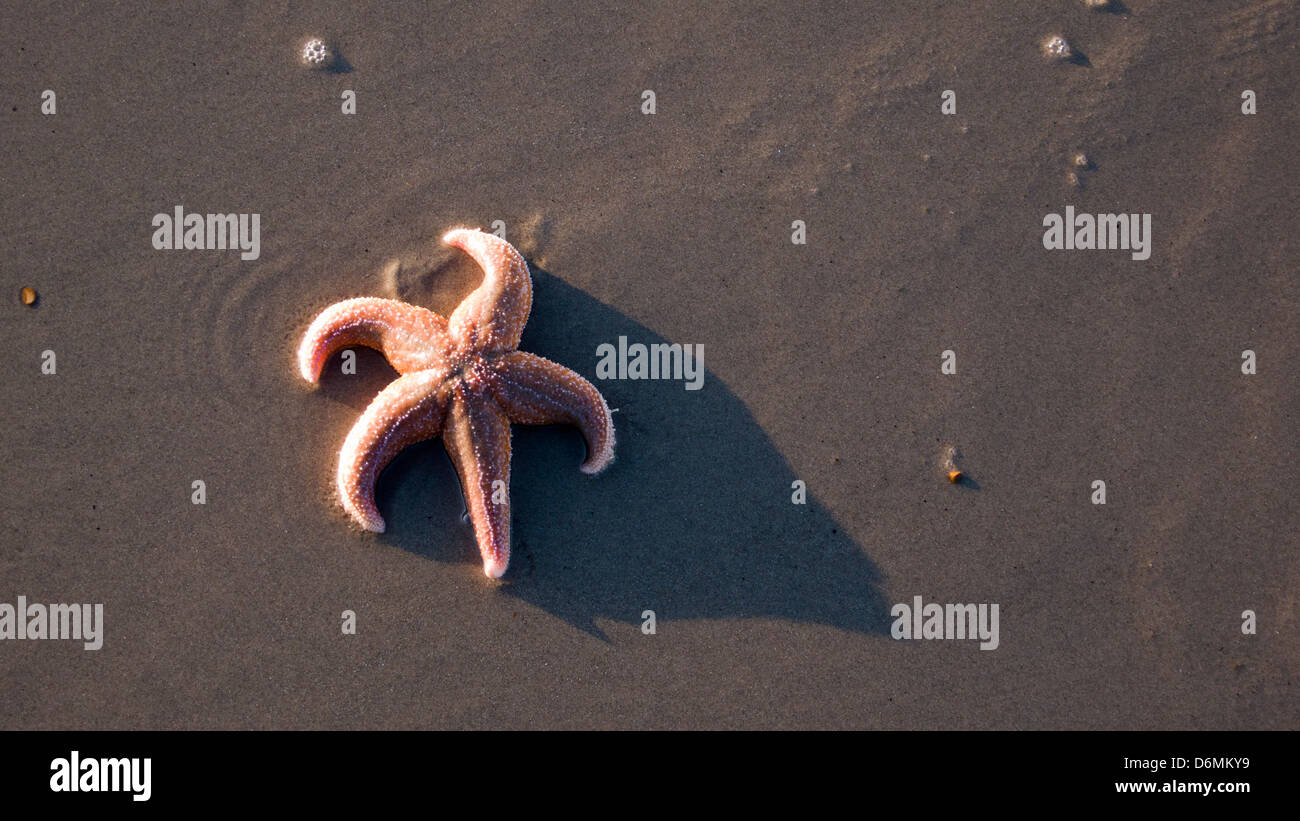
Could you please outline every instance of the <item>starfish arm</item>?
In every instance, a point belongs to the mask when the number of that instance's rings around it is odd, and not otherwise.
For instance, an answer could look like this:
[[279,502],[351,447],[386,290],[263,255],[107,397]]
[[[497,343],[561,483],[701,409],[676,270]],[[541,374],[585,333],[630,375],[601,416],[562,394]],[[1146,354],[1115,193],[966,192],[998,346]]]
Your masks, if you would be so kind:
[[600,391],[583,377],[571,370],[547,359],[530,353],[515,351],[501,357],[493,370],[492,395],[506,412],[513,423],[534,425],[555,424],[573,424],[581,430],[587,445],[587,457],[580,469],[587,474],[597,474],[613,461],[615,437],[611,413]]
[[526,261],[508,242],[494,235],[471,229],[458,229],[445,234],[443,241],[466,252],[484,271],[483,282],[456,309],[450,317],[449,330],[451,336],[460,347],[483,352],[498,352],[516,349],[531,309],[532,285]]
[[490,397],[471,393],[458,386],[447,413],[442,439],[459,475],[463,492],[484,565],[484,572],[490,578],[500,578],[505,572],[510,558],[510,509],[509,492],[511,449],[509,419]]
[[301,374],[308,382],[316,382],[326,361],[338,350],[355,345],[362,345],[380,350],[399,373],[410,373],[442,364],[451,346],[447,330],[447,320],[432,311],[395,300],[375,298],[359,298],[342,301],[326,308],[309,327],[298,350],[298,362]]
[[385,531],[385,523],[374,502],[374,487],[379,474],[401,450],[415,443],[435,437],[441,431],[446,410],[447,398],[441,388],[447,373],[439,368],[402,375],[376,396],[349,433],[340,451],[337,478],[338,492],[344,508],[365,529],[381,533]]

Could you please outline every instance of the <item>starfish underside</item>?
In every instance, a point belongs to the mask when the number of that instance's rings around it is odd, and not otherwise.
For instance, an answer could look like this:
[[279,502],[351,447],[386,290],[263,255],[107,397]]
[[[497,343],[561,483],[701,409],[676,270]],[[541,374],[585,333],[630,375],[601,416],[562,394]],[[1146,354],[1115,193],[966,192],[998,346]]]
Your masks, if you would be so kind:
[[440,435],[458,473],[487,576],[498,579],[507,569],[510,553],[510,505],[511,423],[537,425],[564,423],[578,426],[586,441],[588,455],[580,470],[595,475],[613,460],[614,431],[609,408],[599,391],[579,374],[542,357],[516,350],[531,308],[532,284],[525,260],[509,243],[489,233],[459,228],[445,235],[443,241],[468,253],[484,271],[483,282],[446,319],[432,311],[395,300],[368,298],[348,299],[328,307],[311,323],[297,354],[303,379],[316,383],[327,360],[340,349],[360,344],[380,350],[401,376],[375,397],[347,436],[339,456],[337,486],[343,507],[363,528],[382,533],[386,526],[374,503],[374,487],[379,474],[403,448]]

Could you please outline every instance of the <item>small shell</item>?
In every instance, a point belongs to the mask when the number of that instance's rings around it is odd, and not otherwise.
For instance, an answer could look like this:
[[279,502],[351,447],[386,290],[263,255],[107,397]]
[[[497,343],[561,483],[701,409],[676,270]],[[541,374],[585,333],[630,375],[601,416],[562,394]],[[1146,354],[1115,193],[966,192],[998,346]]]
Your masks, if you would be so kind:
[[34,306],[38,298],[37,292],[32,287],[23,287],[20,294],[22,303],[27,306]]
[[959,456],[958,448],[954,445],[946,445],[943,451],[942,467],[946,474],[949,481],[955,484],[960,482],[964,477],[963,471],[958,468],[955,463]]

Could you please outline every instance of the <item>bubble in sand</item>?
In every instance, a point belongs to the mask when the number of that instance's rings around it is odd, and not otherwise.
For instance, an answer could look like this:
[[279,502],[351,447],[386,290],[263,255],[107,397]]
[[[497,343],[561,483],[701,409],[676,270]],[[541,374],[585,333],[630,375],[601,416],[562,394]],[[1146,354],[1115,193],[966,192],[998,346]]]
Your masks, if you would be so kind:
[[1043,42],[1042,46],[1044,53],[1048,56],[1058,60],[1065,61],[1072,60],[1075,56],[1075,50],[1072,46],[1063,36],[1057,35],[1053,35]]
[[319,38],[311,38],[303,44],[300,56],[301,62],[309,68],[318,69],[326,68],[332,64],[334,58],[333,51],[325,41]]

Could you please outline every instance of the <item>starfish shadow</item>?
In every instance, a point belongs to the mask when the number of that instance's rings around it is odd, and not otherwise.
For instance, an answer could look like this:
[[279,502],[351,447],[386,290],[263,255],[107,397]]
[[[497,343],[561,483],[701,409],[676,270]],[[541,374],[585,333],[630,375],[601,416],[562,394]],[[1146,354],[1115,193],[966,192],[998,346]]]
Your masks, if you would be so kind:
[[[657,625],[681,619],[775,618],[824,624],[861,633],[887,633],[890,623],[879,570],[812,495],[800,505],[791,503],[792,483],[798,478],[739,398],[707,371],[702,390],[685,391],[683,381],[595,380],[596,348],[621,336],[647,344],[669,342],[653,332],[533,265],[534,311],[520,348],[559,361],[594,381],[613,409],[618,441],[614,465],[594,479],[577,471],[585,452],[581,436],[570,427],[513,427],[513,551],[511,566],[496,593],[524,600],[599,638],[606,638],[596,618],[640,626],[645,610],[654,610]],[[376,499],[388,526],[384,541],[432,560],[460,564],[475,572],[480,561],[453,468],[438,440],[407,448],[381,476]]]

